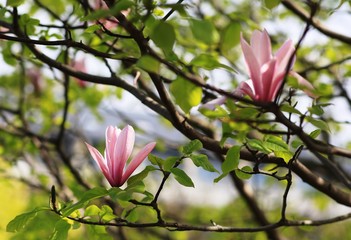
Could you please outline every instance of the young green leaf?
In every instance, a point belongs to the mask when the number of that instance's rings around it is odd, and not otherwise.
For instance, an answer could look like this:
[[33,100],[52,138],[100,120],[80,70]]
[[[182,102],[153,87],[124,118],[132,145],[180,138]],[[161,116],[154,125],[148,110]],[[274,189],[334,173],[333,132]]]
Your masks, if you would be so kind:
[[7,0],[6,2],[6,6],[17,7],[21,5],[26,1],[23,0]]
[[170,54],[172,52],[175,41],[176,36],[175,35],[175,31],[172,25],[166,22],[160,20],[159,24],[154,27],[153,31],[150,36],[150,38],[154,41],[156,45],[164,51],[166,55]]
[[284,104],[280,107],[281,111],[282,111],[290,113],[294,113],[300,115],[302,115],[302,113],[298,110],[292,106],[288,104]]
[[267,154],[271,152],[271,150],[266,147],[264,141],[257,139],[246,139],[248,145],[251,149],[260,151]]
[[200,140],[196,139],[194,140],[193,140],[188,143],[184,146],[183,145],[182,152],[182,153],[188,155],[186,154],[190,154],[203,148],[202,142]]
[[203,154],[199,154],[197,155],[191,155],[190,157],[194,164],[198,167],[200,167],[207,171],[212,172],[217,172],[218,174],[218,171],[212,164],[209,160],[207,156]]
[[109,194],[109,192],[104,188],[100,187],[96,187],[96,188],[91,189],[84,193],[81,199],[76,203],[66,208],[62,209],[62,216],[68,216],[75,211],[83,207],[87,204],[92,200],[98,198],[100,198]]
[[293,153],[289,151],[274,151],[275,156],[279,158],[282,158],[287,164],[293,157]]
[[128,186],[144,180],[148,175],[150,171],[152,171],[156,170],[156,168],[150,165],[148,166],[146,166],[144,170],[137,174],[132,176],[127,180]]
[[226,65],[219,62],[215,56],[208,54],[201,54],[197,56],[196,56],[191,60],[190,65],[192,65],[198,67],[203,68],[207,70],[212,70],[218,68],[223,68],[229,71],[234,71],[232,68]]
[[152,163],[151,164],[159,166],[161,168],[164,162],[164,160],[163,159],[156,156],[152,154],[149,154],[148,156],[148,160]]
[[249,166],[244,166],[244,167],[240,169],[236,169],[235,172],[238,177],[243,180],[246,180],[251,178],[252,174],[249,174],[252,172],[252,168]]
[[276,7],[280,4],[281,0],[264,0],[265,7],[266,7],[271,10]]
[[325,121],[317,119],[313,119],[315,118],[308,116],[307,115],[306,120],[309,122],[313,125],[322,130],[328,132],[330,132],[330,129],[328,125]]
[[218,39],[218,34],[212,22],[208,20],[202,20],[192,19],[191,18],[190,23],[191,30],[195,38],[199,41],[204,43],[208,45],[211,45],[215,43]]
[[234,146],[230,148],[227,153],[224,161],[222,165],[222,169],[223,173],[228,173],[232,171],[238,167],[240,156],[240,152],[241,146]]
[[316,138],[320,135],[321,131],[321,129],[317,129],[313,131],[309,134],[310,136],[311,137],[315,139]]
[[190,177],[182,170],[178,168],[173,168],[172,167],[171,172],[174,176],[174,177],[178,182],[179,183],[184,186],[189,187],[194,187],[194,184]]
[[171,156],[172,157],[168,157],[165,161],[163,167],[164,171],[170,172],[170,170],[174,167],[175,163],[179,160],[179,157]]
[[34,219],[38,212],[46,210],[50,210],[50,209],[46,207],[44,208],[37,208],[29,212],[24,213],[17,216],[7,224],[6,229],[7,232],[18,232],[22,230],[30,221]]
[[197,86],[194,84],[180,77],[177,78],[177,79],[173,81],[170,87],[171,92],[175,98],[175,102],[187,113],[189,112],[191,108],[201,103],[202,95],[202,88]]
[[159,72],[160,66],[160,62],[156,60],[156,59],[149,55],[142,55],[144,56],[140,57],[136,64],[136,66],[148,72],[157,73]]
[[222,53],[225,54],[227,53],[233,48],[240,43],[240,39],[241,25],[239,22],[232,22],[228,24],[228,25],[221,33],[221,40],[220,48]]
[[236,169],[237,169],[239,162],[240,156],[240,152],[241,146],[232,146],[228,151],[225,159],[223,163],[222,164],[222,172],[223,172],[220,176],[215,179],[214,178],[214,182],[218,182],[226,176],[232,171]]
[[51,237],[50,236],[50,240],[66,240],[68,236],[68,231],[70,230],[71,226],[68,222],[63,219],[60,219],[60,220],[56,222],[54,231]]

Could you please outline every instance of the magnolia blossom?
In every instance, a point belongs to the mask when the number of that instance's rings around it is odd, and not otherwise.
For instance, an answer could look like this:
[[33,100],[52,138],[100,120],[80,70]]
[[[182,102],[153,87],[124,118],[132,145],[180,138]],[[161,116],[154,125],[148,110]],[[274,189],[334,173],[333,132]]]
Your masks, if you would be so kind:
[[86,143],[87,148],[95,161],[96,161],[102,172],[112,187],[118,187],[122,186],[139,165],[143,162],[150,152],[152,151],[156,144],[154,141],[148,144],[132,159],[127,166],[127,161],[130,157],[134,146],[135,136],[134,130],[131,126],[127,125],[122,131],[119,128],[111,126],[107,127],[106,132],[106,148],[104,154],[104,158],[97,149]]
[[[282,84],[287,71],[288,69],[289,74],[297,79],[298,83],[306,89],[306,93],[313,97],[311,90],[313,90],[313,86],[305,79],[297,73],[291,70],[292,66],[294,65],[295,59],[294,53],[295,49],[291,40],[290,39],[285,42],[275,54],[272,53],[271,42],[268,34],[266,30],[262,31],[255,30],[251,38],[250,44],[241,36],[241,46],[250,79],[241,83],[236,91],[235,89],[234,94],[238,95],[242,95],[246,94],[256,101],[263,102],[270,102],[275,99]],[[205,104],[204,107],[209,108],[213,108],[217,105],[223,104],[227,98],[221,97]]]

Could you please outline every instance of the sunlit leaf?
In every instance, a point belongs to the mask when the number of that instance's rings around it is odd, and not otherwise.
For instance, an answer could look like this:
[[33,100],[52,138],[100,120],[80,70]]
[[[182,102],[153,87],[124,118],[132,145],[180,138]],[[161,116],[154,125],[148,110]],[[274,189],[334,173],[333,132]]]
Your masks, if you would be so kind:
[[320,135],[321,131],[321,129],[317,129],[313,131],[309,134],[311,136],[309,137],[316,138]]
[[222,31],[221,36],[221,43],[220,47],[223,54],[225,54],[229,52],[229,51],[240,43],[241,24],[238,22],[230,22],[227,27]]
[[186,154],[190,154],[203,148],[203,146],[200,140],[196,139],[191,141],[190,142],[183,146],[182,151],[182,153]]
[[190,63],[191,65],[209,70],[212,70],[218,68],[223,68],[229,71],[234,71],[231,67],[227,66],[224,64],[220,63],[217,59],[217,58],[212,55],[208,54],[201,54],[199,55],[194,57]]
[[200,167],[207,171],[212,172],[218,172],[218,171],[212,164],[209,160],[207,156],[203,154],[199,154],[195,155],[191,155],[190,157],[194,164],[198,167]]
[[189,81],[186,80],[180,77],[179,77],[171,83],[171,91],[174,97],[177,104],[187,113],[189,112],[191,108],[201,103],[202,95],[202,88],[197,86]]
[[290,161],[293,157],[293,153],[289,151],[274,151],[275,156],[279,158],[282,158],[286,163]]
[[150,171],[152,171],[156,170],[156,168],[150,165],[148,166],[146,166],[145,169],[137,174],[130,177],[127,182],[129,187],[129,185],[132,185],[137,182],[144,180],[148,175]]
[[146,71],[154,73],[158,73],[159,71],[160,66],[160,62],[151,56],[149,55],[143,55],[143,56],[139,58],[138,62],[136,63],[136,67],[137,66]]
[[328,125],[325,121],[317,119],[313,119],[315,118],[308,116],[307,115],[306,120],[309,122],[313,125],[322,130],[328,132],[330,132],[330,129]]
[[243,180],[246,180],[251,178],[252,174],[248,174],[252,172],[252,168],[249,166],[244,166],[244,167],[240,169],[236,169],[235,172],[238,177]]
[[9,232],[18,232],[22,230],[37,214],[38,212],[46,210],[50,210],[46,207],[44,208],[37,208],[32,211],[18,215],[14,219],[10,221],[6,227],[6,231]]
[[202,20],[192,19],[191,18],[190,23],[191,30],[194,36],[197,40],[209,45],[213,44],[217,41],[218,35],[218,34],[212,22],[208,20]]
[[16,7],[20,6],[21,5],[26,1],[22,0],[7,0],[6,3],[7,6]]
[[236,169],[237,169],[239,162],[240,156],[240,152],[241,146],[234,146],[230,148],[227,153],[224,161],[222,164],[221,169],[222,167],[222,174],[214,180],[214,182],[218,182],[226,176],[232,171]]
[[81,208],[91,201],[91,200],[102,197],[108,195],[108,191],[104,188],[100,187],[96,187],[96,188],[91,189],[84,193],[80,200],[78,202],[67,208],[62,209],[62,215],[64,216],[68,216],[73,212]]
[[68,222],[62,219],[55,224],[55,228],[53,233],[51,237],[50,236],[50,240],[66,240],[68,236],[68,231],[70,230],[71,226]]
[[162,49],[167,54],[171,53],[175,42],[175,33],[174,29],[172,25],[166,22],[160,20],[159,24],[154,27],[152,34],[151,33],[150,38],[154,41],[156,45]]
[[264,0],[265,7],[269,8],[267,9],[272,9],[276,7],[280,4],[281,0]]
[[240,152],[241,146],[234,146],[230,148],[227,153],[224,161],[222,165],[222,169],[223,173],[228,173],[232,171],[236,168],[238,167],[240,156]]
[[169,172],[175,165],[178,160],[179,162],[179,157],[176,157],[172,156],[167,158],[166,159],[163,165],[165,171]]
[[287,104],[284,104],[280,107],[281,111],[282,111],[290,113],[296,113],[294,114],[302,115],[302,113],[298,110],[292,106]]
[[178,168],[174,168],[170,170],[172,171],[171,172],[174,176],[174,177],[177,181],[179,183],[184,186],[189,187],[194,187],[194,184],[190,177],[182,170]]

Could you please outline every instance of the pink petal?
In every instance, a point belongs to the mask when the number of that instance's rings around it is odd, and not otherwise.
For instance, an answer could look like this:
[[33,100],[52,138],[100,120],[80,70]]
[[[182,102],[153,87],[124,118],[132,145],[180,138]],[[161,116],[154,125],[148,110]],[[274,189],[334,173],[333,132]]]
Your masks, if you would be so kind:
[[269,36],[266,30],[262,32],[257,30],[255,30],[251,38],[251,46],[254,53],[255,53],[258,60],[261,66],[267,62],[272,58],[271,43]]
[[214,110],[216,106],[220,106],[221,105],[225,103],[223,102],[225,102],[227,98],[223,96],[218,98],[217,98],[210,101],[200,106],[202,107],[199,108],[205,108],[210,110]]
[[112,170],[114,175],[116,180],[117,178],[118,182],[120,182],[122,177],[123,171],[127,161],[131,154],[134,146],[135,134],[134,130],[131,126],[127,125],[121,132],[118,137],[117,142],[115,146],[116,158],[112,160],[115,162],[115,168]]
[[262,80],[264,91],[264,95],[262,96],[258,96],[260,97],[259,100],[264,102],[268,102],[273,100],[271,99],[275,96],[271,95],[273,94],[272,88],[273,90],[275,87],[275,83],[272,82],[275,73],[276,63],[276,59],[272,59],[272,60],[262,66],[261,70],[262,72]]
[[92,157],[96,162],[104,175],[111,185],[112,187],[114,182],[114,181],[109,170],[106,165],[106,161],[97,149],[87,143],[85,143]]
[[252,81],[251,79],[240,83],[238,88],[237,89],[238,92],[241,92],[250,96],[252,100],[255,100],[255,94]]
[[263,89],[261,79],[260,66],[255,54],[252,49],[244,39],[242,35],[241,36],[241,46],[244,56],[246,64],[247,65],[250,77],[253,82],[254,89],[256,94],[261,95],[262,95]]
[[290,75],[296,78],[298,82],[299,85],[303,87],[303,91],[311,97],[314,98],[318,97],[313,93],[314,89],[313,85],[311,83],[296,72],[294,71],[290,71]]
[[[293,45],[292,40],[289,39],[282,45],[275,55],[277,62],[278,67],[277,72],[278,74],[285,73],[287,69],[287,64],[288,64],[293,53],[294,53],[295,49]],[[295,56],[294,56],[290,66],[289,69],[294,65],[295,60]]]
[[[118,136],[120,132],[120,129],[117,128],[112,126],[108,126],[105,133],[106,141],[105,156],[107,163],[108,167],[111,171],[115,168],[115,162],[116,161],[112,160],[116,158],[115,153],[115,146],[117,142]],[[113,172],[112,171],[112,176],[113,176]]]
[[154,148],[156,144],[155,142],[151,142],[144,147],[131,161],[123,175],[121,182],[121,184],[122,186],[125,182],[135,170],[145,159],[148,155]]

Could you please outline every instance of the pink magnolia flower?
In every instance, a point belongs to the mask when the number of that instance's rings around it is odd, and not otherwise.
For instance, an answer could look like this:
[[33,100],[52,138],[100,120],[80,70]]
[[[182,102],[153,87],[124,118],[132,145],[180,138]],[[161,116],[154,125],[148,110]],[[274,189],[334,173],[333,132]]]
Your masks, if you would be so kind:
[[[262,31],[255,30],[251,38],[250,45],[241,35],[241,46],[244,56],[250,79],[241,83],[238,88],[238,89],[233,92],[238,95],[249,95],[253,100],[261,102],[270,102],[275,99],[281,86],[282,85],[289,61],[291,61],[289,68],[289,74],[297,79],[298,83],[306,89],[306,93],[313,97],[312,91],[313,87],[309,82],[297,73],[291,70],[292,67],[295,61],[295,56],[293,56],[295,49],[291,40],[290,39],[285,42],[275,54],[272,53],[271,42],[268,34],[266,30]],[[223,104],[227,98],[221,97],[205,104],[204,107],[212,109],[217,105]],[[294,59],[290,60],[291,56]]]
[[131,155],[134,145],[135,138],[135,134],[134,130],[131,126],[127,125],[122,131],[119,128],[111,126],[107,127],[106,132],[106,147],[105,152],[103,157],[97,149],[86,143],[88,149],[94,160],[96,161],[102,172],[112,187],[118,187],[122,186],[139,165],[143,162],[150,152],[152,151],[156,144],[154,141],[146,145],[130,162],[128,166],[126,166],[128,160]]

